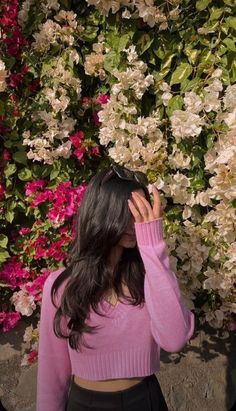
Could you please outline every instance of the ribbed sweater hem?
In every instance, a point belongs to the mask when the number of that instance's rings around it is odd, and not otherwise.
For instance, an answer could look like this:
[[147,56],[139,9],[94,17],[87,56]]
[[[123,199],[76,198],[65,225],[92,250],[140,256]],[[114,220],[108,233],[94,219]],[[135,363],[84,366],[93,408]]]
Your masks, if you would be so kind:
[[159,350],[157,348],[154,352],[148,351],[144,352],[139,350],[113,351],[109,353],[96,353],[96,355],[86,355],[84,352],[81,356],[81,359],[77,361],[78,367],[72,361],[72,374],[85,379],[94,380],[101,380],[117,378],[128,378],[151,375],[151,374],[160,370]]

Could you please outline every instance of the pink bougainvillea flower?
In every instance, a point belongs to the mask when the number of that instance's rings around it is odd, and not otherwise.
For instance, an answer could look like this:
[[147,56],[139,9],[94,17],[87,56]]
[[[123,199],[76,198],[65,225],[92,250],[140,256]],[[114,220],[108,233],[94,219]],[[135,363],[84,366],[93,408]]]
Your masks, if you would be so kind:
[[101,156],[100,151],[100,150],[99,146],[94,146],[96,147],[92,147],[91,152],[91,154],[98,156]]
[[82,99],[82,104],[85,109],[90,107],[92,103],[92,99],[90,97],[86,96],[85,95]]
[[1,324],[3,328],[3,332],[7,332],[15,327],[19,320],[20,320],[21,316],[19,312],[7,312],[3,311],[1,312],[0,313],[0,326]]
[[22,66],[21,71],[21,73],[25,74],[29,72],[29,67],[27,65],[23,65],[25,66]]
[[6,191],[6,189],[3,183],[0,183],[0,200],[4,199],[4,194]]
[[30,364],[36,361],[38,357],[38,353],[35,349],[34,351],[32,351],[28,354],[28,358],[27,359]]
[[62,250],[63,245],[68,244],[71,240],[71,238],[69,237],[65,237],[61,239],[51,244],[51,245],[47,252],[47,255],[48,259],[49,257],[54,259],[57,261],[63,261],[67,254],[67,252]]
[[24,77],[22,73],[12,73],[9,78],[9,85],[14,88],[18,88],[21,84],[23,81]]
[[38,206],[40,204],[48,200],[51,201],[53,200],[54,196],[52,191],[48,189],[44,190],[46,191],[40,193],[30,202],[30,206],[34,208]]
[[47,181],[42,179],[38,179],[31,182],[26,183],[25,188],[25,195],[28,196],[29,196],[35,193],[38,189],[42,189],[47,185]]
[[29,277],[30,277],[30,273],[27,269],[23,267],[22,262],[18,261],[16,256],[12,256],[2,267],[1,271],[0,272],[0,280],[7,284],[11,289],[13,289],[24,284]]
[[25,284],[24,287],[24,288],[28,293],[30,295],[34,296],[35,301],[41,301],[42,297],[42,292],[44,284],[51,271],[50,269],[47,269],[34,280]]
[[84,137],[84,135],[85,135],[83,131],[78,131],[78,132],[69,137],[69,138],[72,143],[74,147],[79,148],[81,146],[81,142]]
[[100,125],[101,123],[99,119],[98,114],[99,111],[94,111],[92,114],[94,123],[97,125]]
[[68,233],[69,229],[67,226],[63,226],[65,227],[60,227],[58,231],[59,231],[60,234],[63,234]]
[[83,158],[84,155],[86,151],[85,148],[81,147],[80,147],[76,149],[73,153],[81,163],[84,163]]
[[64,182],[59,184],[56,189],[54,193],[54,198],[53,203],[54,203],[50,210],[47,214],[47,216],[52,223],[64,223],[65,219],[71,217],[76,211],[80,203],[86,189],[87,185],[84,183],[77,187],[71,187],[71,182]]
[[19,232],[19,235],[23,235],[23,236],[31,232],[31,228],[27,227],[23,227],[19,230],[18,234]]
[[39,90],[40,86],[40,79],[36,79],[32,81],[28,86],[28,90],[32,93],[34,93]]
[[109,95],[100,95],[97,100],[100,104],[107,104],[107,103],[110,99]]
[[4,148],[2,157],[4,161],[7,161],[11,159],[11,155],[9,151],[6,149],[5,150]]
[[35,260],[46,257],[47,253],[47,244],[49,243],[49,239],[46,235],[42,235],[39,237],[34,241],[30,241],[29,244],[31,248],[35,250],[34,260],[35,258]]

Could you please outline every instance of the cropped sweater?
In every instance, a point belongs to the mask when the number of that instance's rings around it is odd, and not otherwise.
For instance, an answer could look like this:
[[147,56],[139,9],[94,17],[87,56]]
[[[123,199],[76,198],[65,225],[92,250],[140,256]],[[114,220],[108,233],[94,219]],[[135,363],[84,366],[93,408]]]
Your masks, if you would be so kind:
[[[163,221],[162,217],[149,222],[135,223],[135,228],[137,243],[145,267],[144,288],[145,303],[141,306],[132,306],[122,299],[115,307],[104,299],[99,302],[99,310],[106,314],[106,317],[99,316],[91,309],[87,322],[91,326],[98,325],[100,330],[93,334],[84,333],[85,342],[96,349],[90,349],[83,346],[81,350],[77,351],[70,348],[68,340],[56,337],[53,331],[53,320],[56,310],[51,301],[50,293],[53,282],[64,269],[64,267],[52,272],[44,284],[41,311],[38,362],[37,395],[37,411],[64,411],[68,396],[71,375],[76,375],[87,380],[102,380],[119,378],[144,377],[158,371],[160,367],[160,348],[168,352],[176,352],[181,350],[193,335],[195,324],[194,314],[184,305],[176,276],[170,268],[169,258],[163,236]],[[59,289],[58,303],[65,286],[63,282]]]

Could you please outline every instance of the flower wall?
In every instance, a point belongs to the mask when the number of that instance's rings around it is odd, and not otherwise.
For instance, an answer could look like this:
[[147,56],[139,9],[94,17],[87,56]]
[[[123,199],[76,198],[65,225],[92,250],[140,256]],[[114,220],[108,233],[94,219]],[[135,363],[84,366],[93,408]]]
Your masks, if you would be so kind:
[[135,170],[144,171],[159,190],[165,206],[165,234],[173,269],[177,274],[185,302],[195,313],[200,324],[206,322],[226,335],[236,328],[236,133],[236,7],[233,0],[174,0],[170,1],[136,0],[107,1],[99,0],[44,0],[39,3],[35,0],[0,0],[0,136],[1,140],[0,169],[0,289],[1,295],[0,322],[3,333],[13,328],[22,317],[33,319],[24,336],[26,352],[22,364],[33,362],[37,358],[38,322],[43,284],[50,272],[61,266],[73,236],[73,218],[85,191],[88,180],[99,169],[114,161]]

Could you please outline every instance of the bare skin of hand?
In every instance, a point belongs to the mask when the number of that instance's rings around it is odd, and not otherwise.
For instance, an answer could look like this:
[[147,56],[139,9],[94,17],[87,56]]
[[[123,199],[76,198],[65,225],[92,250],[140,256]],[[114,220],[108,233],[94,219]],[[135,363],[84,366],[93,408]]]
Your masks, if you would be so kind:
[[142,195],[136,192],[132,192],[132,200],[134,200],[135,204],[130,200],[128,200],[128,202],[129,208],[134,218],[135,222],[136,223],[140,223],[150,221],[152,221],[161,217],[162,217],[163,209],[159,193],[156,187],[153,184],[152,188],[153,198],[154,199],[153,208],[150,204]]

